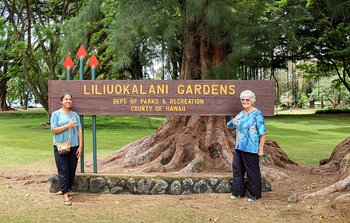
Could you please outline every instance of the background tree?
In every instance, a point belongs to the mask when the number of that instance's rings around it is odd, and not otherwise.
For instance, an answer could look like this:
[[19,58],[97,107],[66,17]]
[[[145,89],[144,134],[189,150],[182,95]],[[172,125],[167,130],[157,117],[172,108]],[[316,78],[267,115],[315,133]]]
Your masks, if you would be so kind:
[[[17,77],[12,77],[8,83],[8,87],[7,100],[11,108],[14,102],[15,104],[13,105],[19,105],[21,109],[26,110],[28,107],[30,102],[36,103],[33,94],[24,80]],[[21,74],[20,70],[17,74]]]
[[308,31],[308,34],[303,36],[312,46],[308,51],[317,59],[318,67],[321,70],[330,74],[335,73],[340,82],[344,85],[347,90],[350,91],[350,86],[349,82],[350,80],[349,66],[350,53],[350,42],[348,37],[350,33],[350,17],[345,12],[349,11],[350,6],[349,1],[339,0],[335,1],[325,0],[319,0],[317,1],[308,1],[308,9],[313,19],[307,27]]
[[4,16],[9,25],[7,33],[11,32],[16,40],[11,45],[11,49],[7,49],[13,52],[13,60],[21,67],[24,80],[25,80],[38,102],[48,111],[48,96],[47,81],[57,79],[59,74],[63,73],[63,66],[58,66],[59,58],[58,54],[61,44],[61,40],[62,36],[61,27],[65,20],[76,13],[81,5],[81,1],[32,1],[28,0],[22,1],[5,0],[0,3]]
[[[312,53],[317,60],[317,67],[321,70],[330,74],[335,73],[337,78],[331,82],[333,84],[331,92],[335,92],[335,97],[339,97],[340,86],[344,87],[350,92],[349,53],[349,43],[350,19],[349,15],[350,5],[350,1],[344,0],[309,0],[308,9],[313,17],[313,21],[314,27],[310,29],[311,36],[306,36],[314,46]],[[350,185],[350,167],[349,163],[350,157],[350,136],[335,147],[330,157],[320,161],[321,166],[312,171],[319,174],[339,174],[339,181],[319,191],[310,194],[306,194],[302,197],[308,198],[318,196],[323,196],[332,192],[347,190]],[[333,101],[333,108],[338,103],[339,99],[335,98]]]
[[14,64],[12,56],[10,51],[11,45],[14,41],[13,37],[11,32],[6,32],[8,31],[8,27],[6,21],[5,13],[3,9],[3,7],[0,8],[2,15],[0,19],[0,53],[1,57],[0,58],[0,107],[1,111],[5,111],[10,109],[6,101],[7,91],[8,93],[7,84],[10,79],[11,79],[10,72],[11,69],[13,64]]
[[[178,79],[181,60],[181,44],[179,30],[180,18],[176,7],[169,7],[175,2],[163,1],[156,2],[148,1],[139,1],[142,7],[132,4],[128,1],[123,1],[112,0],[108,1],[87,1],[77,17],[74,17],[68,21],[64,29],[65,37],[62,58],[68,52],[75,53],[82,42],[88,52],[95,52],[102,63],[97,74],[97,79],[153,79],[155,71],[153,68],[161,63],[161,72],[160,79]],[[89,78],[89,68],[85,69],[85,78]],[[80,28],[79,32],[74,31],[78,25]],[[78,67],[73,72],[73,77],[77,73]],[[123,11],[127,6],[129,11]],[[155,11],[154,15],[147,14]],[[151,10],[143,10],[143,7]],[[133,16],[128,15],[132,12]]]
[[[254,38],[258,41],[263,41],[253,35],[243,36],[243,27],[252,32],[259,29],[257,25],[266,12],[268,2],[254,1],[216,1],[204,0],[198,1],[189,0],[185,1],[162,1],[154,2],[134,1],[127,4],[123,1],[119,1],[119,11],[130,13],[120,14],[118,20],[120,26],[129,25],[129,29],[123,29],[124,33],[118,32],[116,40],[119,46],[124,36],[131,35],[124,40],[143,38],[144,30],[152,29],[153,25],[151,21],[163,20],[164,11],[177,12],[182,24],[175,27],[184,27],[173,34],[176,36],[158,41],[166,46],[172,45],[165,40],[182,40],[182,54],[180,79],[192,80],[196,79],[237,78],[235,71],[229,67],[235,63],[238,68],[238,58],[244,58],[244,55],[252,55]],[[118,171],[163,172],[176,171],[185,172],[218,171],[231,171],[232,149],[234,145],[233,133],[226,129],[226,121],[224,117],[175,116],[168,118],[158,130],[152,135],[132,143],[117,151],[111,156],[100,162],[99,168],[103,171]],[[123,66],[127,65],[129,52],[139,44],[131,43],[120,53],[121,57],[115,58],[125,62]],[[141,21],[145,21],[141,31],[131,24],[141,24]],[[147,38],[156,44],[158,40],[154,40],[152,35]],[[266,147],[273,148],[279,147],[271,143]],[[235,43],[241,39],[242,46]],[[163,35],[157,35],[156,38],[163,38]],[[180,33],[182,38],[175,38]],[[240,49],[241,55],[235,51]]]

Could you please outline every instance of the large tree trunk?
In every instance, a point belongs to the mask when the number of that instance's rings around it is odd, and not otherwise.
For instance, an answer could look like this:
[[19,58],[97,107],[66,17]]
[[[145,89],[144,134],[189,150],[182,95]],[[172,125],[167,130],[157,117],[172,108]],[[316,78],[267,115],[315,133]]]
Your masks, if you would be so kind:
[[[233,155],[233,149],[235,145],[234,133],[226,128],[226,117],[183,116],[174,116],[168,118],[158,130],[153,135],[149,136],[125,146],[106,159],[100,161],[99,166],[99,170],[103,172],[217,172],[230,172]],[[228,54],[226,46],[211,42],[201,28],[203,24],[203,20],[197,19],[193,19],[187,14],[185,5],[187,1],[183,0],[182,5],[185,15],[183,52],[181,72],[181,79],[193,80],[198,79],[202,79],[209,66],[218,66],[225,60]],[[275,142],[270,142],[268,151],[272,154],[268,159],[270,165],[284,166],[286,162],[292,163]],[[206,1],[204,4],[208,5],[211,1]]]
[[[154,134],[129,144],[125,146],[106,159],[99,161],[99,171],[112,173],[121,172],[139,172],[143,173],[148,172],[204,172],[227,173],[231,171],[231,165],[233,157],[233,148],[235,147],[234,132],[226,128],[226,122],[225,117],[174,116],[166,120],[160,128]],[[286,167],[287,164],[294,164],[280,148],[276,142],[267,140],[265,150],[268,155],[263,165],[267,167]]]
[[166,120],[156,133],[143,139],[132,143],[124,147],[106,159],[101,161],[98,168],[103,172],[128,171],[137,172],[193,172],[224,171],[229,172],[231,168],[233,141],[233,134],[228,131],[226,127],[226,122],[224,117],[177,116],[173,116]]
[[203,46],[204,42],[200,40],[202,39],[199,29],[200,25],[198,22],[189,21],[189,17],[185,16],[186,20],[185,22],[184,39],[184,44],[183,42],[184,47],[182,59],[181,76],[182,79],[202,79],[203,73],[202,71],[205,69],[206,62],[204,58]]

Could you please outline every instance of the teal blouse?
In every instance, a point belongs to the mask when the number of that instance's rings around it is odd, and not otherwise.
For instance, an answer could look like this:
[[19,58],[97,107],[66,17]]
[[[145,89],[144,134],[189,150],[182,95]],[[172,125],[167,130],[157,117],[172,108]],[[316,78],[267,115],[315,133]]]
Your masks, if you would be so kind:
[[71,147],[79,146],[79,137],[78,130],[82,128],[81,126],[80,119],[77,113],[72,111],[71,113],[65,114],[57,110],[57,111],[53,112],[51,116],[51,131],[58,127],[65,125],[69,123],[71,118],[73,118],[74,122],[79,125],[72,128],[66,130],[61,133],[58,134],[54,134],[53,141],[53,145],[57,145],[57,143],[59,143],[66,142],[68,138],[69,132],[70,130],[70,143]]
[[[256,109],[246,114],[242,111],[234,118],[227,123],[227,127],[231,129],[236,129],[236,149],[246,152],[257,154],[260,144],[260,135],[266,135],[266,129],[264,121],[264,117],[259,109]],[[233,122],[237,116],[238,120],[237,125],[234,125]]]

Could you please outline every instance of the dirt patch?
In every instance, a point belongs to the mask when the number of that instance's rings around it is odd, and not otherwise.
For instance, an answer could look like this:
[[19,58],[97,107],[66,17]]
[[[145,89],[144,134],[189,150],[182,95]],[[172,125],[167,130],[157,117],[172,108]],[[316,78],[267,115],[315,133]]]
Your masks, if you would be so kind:
[[[73,194],[73,206],[64,208],[62,197],[48,192],[49,186],[47,179],[52,172],[43,173],[34,169],[23,171],[0,172],[0,222],[16,222],[20,221],[31,222],[53,222],[67,221],[76,222],[241,222],[246,221],[255,222],[348,222],[350,217],[349,210],[350,206],[349,202],[339,202],[334,200],[342,193],[333,193],[327,196],[301,200],[296,203],[288,203],[288,197],[294,193],[302,194],[314,192],[337,181],[337,176],[332,175],[322,176],[310,174],[310,168],[303,166],[291,166],[286,169],[280,169],[290,177],[284,181],[272,181],[272,191],[264,193],[262,199],[256,202],[249,202],[244,198],[233,201],[229,199],[229,194],[216,194],[182,195],[178,196],[170,195],[120,195],[79,193]],[[54,170],[53,166],[44,168],[49,171]]]

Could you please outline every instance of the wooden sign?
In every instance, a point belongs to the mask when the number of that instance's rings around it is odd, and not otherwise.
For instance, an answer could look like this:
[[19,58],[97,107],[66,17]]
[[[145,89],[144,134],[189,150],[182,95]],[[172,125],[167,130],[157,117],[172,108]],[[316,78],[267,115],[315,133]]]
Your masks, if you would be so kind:
[[167,81],[161,80],[86,80],[56,81],[49,81],[49,114],[61,107],[60,98],[63,93],[70,93],[73,97],[73,108],[79,115],[174,115],[187,116],[191,115],[212,116],[222,116],[235,115],[243,109],[240,100],[240,93],[245,90],[252,90],[256,95],[256,101],[255,106],[261,110],[265,116],[274,116],[274,82],[265,80],[171,80]]

